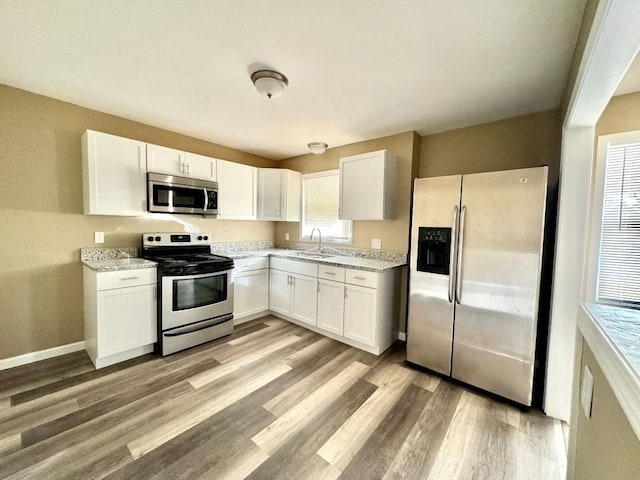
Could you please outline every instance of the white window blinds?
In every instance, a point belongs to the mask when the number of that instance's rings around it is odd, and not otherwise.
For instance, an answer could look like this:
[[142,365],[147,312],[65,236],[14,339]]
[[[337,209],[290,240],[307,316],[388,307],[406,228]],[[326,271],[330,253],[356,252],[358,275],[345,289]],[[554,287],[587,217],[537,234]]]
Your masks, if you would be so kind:
[[314,228],[320,229],[323,241],[346,242],[351,242],[351,221],[338,220],[339,196],[339,183],[338,170],[302,176],[302,211],[301,234],[302,238],[308,238]]
[[603,208],[597,287],[597,299],[600,301],[622,303],[640,307],[640,142],[607,146]]

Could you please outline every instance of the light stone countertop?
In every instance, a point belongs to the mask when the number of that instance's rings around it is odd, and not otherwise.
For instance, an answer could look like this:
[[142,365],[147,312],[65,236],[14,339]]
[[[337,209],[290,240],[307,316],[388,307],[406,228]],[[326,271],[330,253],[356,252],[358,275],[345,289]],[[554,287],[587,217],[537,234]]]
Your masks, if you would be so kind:
[[222,251],[215,253],[235,259],[272,256],[280,258],[292,259],[314,263],[337,266],[366,271],[381,272],[391,269],[407,265],[407,262],[397,262],[340,255],[321,257],[310,257],[302,255],[297,250],[281,249],[274,248],[249,251],[230,251],[226,252]]
[[157,268],[157,263],[146,259],[126,257],[124,258],[112,258],[102,259],[82,260],[82,263],[93,270],[99,272],[105,272],[129,270],[147,268]]
[[631,309],[599,304],[583,304],[583,310],[578,316],[578,328],[595,356],[619,402],[636,434],[640,440],[640,311]]

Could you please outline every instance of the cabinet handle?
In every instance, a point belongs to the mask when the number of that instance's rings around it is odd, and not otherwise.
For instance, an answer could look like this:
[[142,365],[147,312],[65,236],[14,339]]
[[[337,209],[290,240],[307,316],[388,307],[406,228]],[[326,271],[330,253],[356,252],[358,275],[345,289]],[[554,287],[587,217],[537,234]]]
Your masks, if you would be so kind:
[[334,275],[337,275],[333,272],[329,272],[325,271],[324,273],[328,275],[336,276]]
[[186,167],[186,174],[189,174],[190,172],[190,164],[187,160],[185,163]]
[[125,277],[118,279],[121,281],[135,280],[139,278],[140,277],[134,276],[132,277]]
[[366,277],[358,276],[354,276],[354,279],[362,280],[366,280]]
[[177,163],[177,168],[179,172],[182,172],[182,163],[180,159],[181,158],[178,158]]

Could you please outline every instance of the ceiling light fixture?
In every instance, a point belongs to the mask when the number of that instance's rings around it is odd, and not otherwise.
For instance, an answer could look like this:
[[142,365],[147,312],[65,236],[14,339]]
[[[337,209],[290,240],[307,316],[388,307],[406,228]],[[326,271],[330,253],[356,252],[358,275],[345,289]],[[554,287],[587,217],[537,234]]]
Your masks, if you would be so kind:
[[285,75],[275,71],[269,70],[258,70],[251,75],[251,80],[259,93],[266,96],[271,99],[280,96],[288,85],[288,80]]
[[323,154],[326,150],[328,146],[326,143],[322,142],[312,142],[308,144],[308,146],[309,150],[314,154]]

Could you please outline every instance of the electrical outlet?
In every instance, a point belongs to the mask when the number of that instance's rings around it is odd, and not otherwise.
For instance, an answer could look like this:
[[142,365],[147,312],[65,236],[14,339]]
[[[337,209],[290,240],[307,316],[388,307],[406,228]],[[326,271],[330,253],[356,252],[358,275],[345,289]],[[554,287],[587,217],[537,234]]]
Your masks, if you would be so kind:
[[288,241],[290,240],[290,235],[287,231],[285,234],[285,240]]
[[94,243],[104,243],[104,232],[94,232]]
[[371,248],[374,249],[381,249],[381,239],[371,239]]

